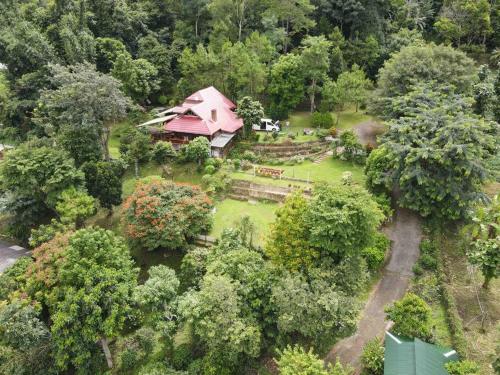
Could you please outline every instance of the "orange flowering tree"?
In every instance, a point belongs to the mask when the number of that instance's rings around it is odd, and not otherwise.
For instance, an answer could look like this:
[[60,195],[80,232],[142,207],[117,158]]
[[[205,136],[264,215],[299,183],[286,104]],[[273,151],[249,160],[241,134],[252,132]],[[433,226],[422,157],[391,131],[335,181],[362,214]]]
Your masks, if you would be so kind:
[[153,250],[160,247],[171,249],[177,249],[182,247],[197,235],[209,231],[212,224],[211,210],[213,206],[211,201],[201,189],[195,186],[183,184],[177,184],[158,177],[150,177],[140,180],[137,184],[135,190],[124,203],[124,210],[123,223],[126,236],[137,245],[148,250]]

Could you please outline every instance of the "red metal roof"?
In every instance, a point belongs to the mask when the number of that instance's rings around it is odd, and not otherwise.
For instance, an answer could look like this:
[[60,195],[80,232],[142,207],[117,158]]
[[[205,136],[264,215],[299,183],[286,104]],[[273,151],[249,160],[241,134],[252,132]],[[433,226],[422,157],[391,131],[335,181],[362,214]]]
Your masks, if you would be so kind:
[[[193,113],[188,115],[181,113],[174,119],[165,124],[165,129],[170,131],[204,135],[211,135],[221,130],[230,133],[234,133],[243,126],[243,121],[232,110],[236,108],[235,104],[213,87],[209,87],[198,91],[189,96],[181,106],[174,107],[177,113],[182,108],[186,113],[188,109]],[[212,110],[216,110],[216,121],[212,121]]]

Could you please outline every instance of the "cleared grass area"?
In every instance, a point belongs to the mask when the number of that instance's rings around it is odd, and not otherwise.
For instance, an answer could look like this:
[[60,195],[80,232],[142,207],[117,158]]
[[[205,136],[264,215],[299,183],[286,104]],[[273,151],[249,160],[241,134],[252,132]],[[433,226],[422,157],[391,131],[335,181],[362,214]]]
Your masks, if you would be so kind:
[[[342,174],[347,171],[352,172],[354,182],[363,183],[364,180],[363,167],[352,163],[339,160],[332,157],[328,157],[318,164],[310,161],[305,161],[300,164],[292,166],[281,165],[277,166],[266,166],[266,167],[286,170],[282,176],[307,180],[314,182],[320,182],[337,183],[341,181]],[[307,183],[269,178],[250,175],[245,173],[235,172],[231,177],[254,181],[257,183],[261,183],[287,187],[290,185],[300,185],[307,186]]]
[[[297,143],[317,140],[318,139],[315,134],[311,135],[304,135],[302,131],[306,128],[313,128],[311,121],[311,112],[293,112],[287,120],[282,121],[282,131],[279,137],[275,142],[279,143],[289,139],[286,135],[291,134],[295,135],[293,142]],[[339,120],[337,125],[335,125],[337,120],[337,114],[332,111],[332,115],[335,127],[339,129],[349,129],[355,125],[373,119],[373,117],[361,111],[355,112],[354,106],[351,108],[347,108],[339,113]],[[264,143],[272,143],[272,141],[265,142],[264,138],[266,133],[262,132],[259,135],[259,142]],[[286,127],[285,125],[288,120],[290,126]]]
[[216,204],[216,212],[214,216],[214,225],[210,235],[216,238],[220,236],[224,228],[235,227],[244,216],[249,216],[255,227],[254,240],[254,244],[261,246],[265,244],[265,239],[269,231],[269,227],[275,218],[275,212],[279,205],[275,203],[263,202],[249,202],[230,199],[226,199]]

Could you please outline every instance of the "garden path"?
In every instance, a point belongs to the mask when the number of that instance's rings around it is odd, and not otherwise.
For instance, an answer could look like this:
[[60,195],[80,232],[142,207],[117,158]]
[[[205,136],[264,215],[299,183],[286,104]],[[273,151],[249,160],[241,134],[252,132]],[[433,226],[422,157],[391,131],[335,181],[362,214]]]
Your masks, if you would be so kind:
[[390,259],[383,271],[381,278],[372,290],[364,309],[355,334],[338,342],[330,351],[325,358],[326,363],[334,363],[338,358],[342,364],[351,364],[359,374],[360,358],[364,345],[373,338],[383,335],[387,325],[385,318],[384,307],[403,296],[408,286],[412,273],[412,269],[419,256],[419,246],[422,234],[419,216],[412,211],[397,207],[392,224],[388,229],[389,236],[392,241],[392,249]]

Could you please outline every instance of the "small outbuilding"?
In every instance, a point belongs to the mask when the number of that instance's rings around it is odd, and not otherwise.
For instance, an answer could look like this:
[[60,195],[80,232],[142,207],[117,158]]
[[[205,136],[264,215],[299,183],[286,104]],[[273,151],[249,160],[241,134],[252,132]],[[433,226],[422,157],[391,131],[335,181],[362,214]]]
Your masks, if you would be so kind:
[[417,338],[413,339],[406,339],[386,331],[385,340],[384,375],[449,375],[444,365],[451,361],[456,361],[459,359],[455,350],[450,349],[427,343],[422,341]]

